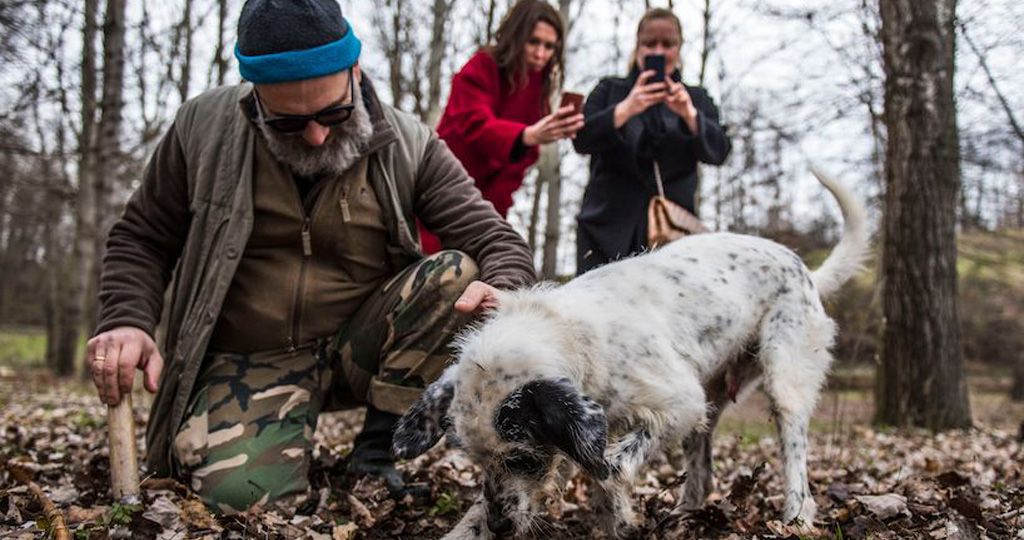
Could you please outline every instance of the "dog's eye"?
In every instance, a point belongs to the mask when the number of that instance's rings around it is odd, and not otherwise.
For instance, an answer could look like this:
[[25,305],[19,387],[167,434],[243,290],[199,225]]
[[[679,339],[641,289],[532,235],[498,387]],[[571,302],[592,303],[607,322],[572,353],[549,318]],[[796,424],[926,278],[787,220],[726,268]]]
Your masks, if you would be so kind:
[[511,473],[515,475],[524,475],[533,476],[543,472],[545,468],[545,464],[543,460],[533,454],[521,453],[515,453],[507,456],[503,459],[503,463],[506,469]]

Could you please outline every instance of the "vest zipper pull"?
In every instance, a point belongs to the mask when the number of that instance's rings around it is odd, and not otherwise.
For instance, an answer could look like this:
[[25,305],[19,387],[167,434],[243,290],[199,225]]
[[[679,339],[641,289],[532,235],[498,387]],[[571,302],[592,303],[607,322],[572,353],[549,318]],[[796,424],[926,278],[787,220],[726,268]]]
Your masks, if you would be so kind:
[[348,223],[351,219],[348,201],[347,200],[347,195],[343,194],[339,201],[339,205],[341,210],[342,215],[342,219],[344,223]]
[[303,253],[306,258],[312,255],[311,237],[310,230],[310,223],[308,218],[304,221],[301,233],[302,241]]

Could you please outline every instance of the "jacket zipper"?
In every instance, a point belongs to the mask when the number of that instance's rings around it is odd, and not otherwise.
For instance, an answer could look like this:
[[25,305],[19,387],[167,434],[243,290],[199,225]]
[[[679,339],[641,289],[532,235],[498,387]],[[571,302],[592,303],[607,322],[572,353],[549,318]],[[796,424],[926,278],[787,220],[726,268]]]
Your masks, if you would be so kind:
[[315,191],[310,191],[317,194],[317,198],[311,210],[307,213],[305,202],[302,198],[293,179],[292,184],[300,212],[303,216],[303,222],[300,234],[302,253],[298,279],[295,287],[291,317],[290,334],[287,341],[289,351],[294,352],[299,346],[298,339],[300,335],[303,299],[306,286],[306,277],[308,265],[312,256],[311,227],[312,219],[320,205],[321,195]]

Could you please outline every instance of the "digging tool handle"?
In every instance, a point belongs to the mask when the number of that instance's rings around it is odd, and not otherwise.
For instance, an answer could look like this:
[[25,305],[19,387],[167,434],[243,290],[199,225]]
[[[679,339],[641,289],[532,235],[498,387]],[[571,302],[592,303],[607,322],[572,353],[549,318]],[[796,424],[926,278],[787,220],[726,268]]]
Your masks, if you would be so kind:
[[139,497],[139,486],[140,482],[138,473],[133,412],[132,405],[131,393],[126,393],[117,405],[108,407],[108,425],[110,468],[113,498],[120,502],[137,502]]

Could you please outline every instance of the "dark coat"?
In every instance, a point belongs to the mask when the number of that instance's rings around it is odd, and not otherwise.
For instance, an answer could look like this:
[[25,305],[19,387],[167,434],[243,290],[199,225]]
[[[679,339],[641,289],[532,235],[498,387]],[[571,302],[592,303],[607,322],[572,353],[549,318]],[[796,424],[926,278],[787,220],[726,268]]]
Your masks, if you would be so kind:
[[[685,85],[698,112],[699,134],[694,136],[684,121],[664,105],[656,105],[644,113],[631,118],[619,129],[614,128],[614,107],[629,95],[638,74],[635,69],[628,77],[603,79],[588,97],[584,108],[585,124],[573,141],[576,152],[591,155],[590,176],[578,217],[579,274],[604,262],[637,252],[645,247],[648,202],[657,192],[653,166],[654,156],[659,163],[667,197],[695,213],[694,198],[697,185],[697,162],[717,165],[723,163],[731,149],[730,141],[720,125],[718,109],[704,88]],[[664,133],[651,135],[651,116],[659,116]],[[584,262],[584,251],[596,251]],[[680,75],[677,71],[672,77],[678,82]]]

